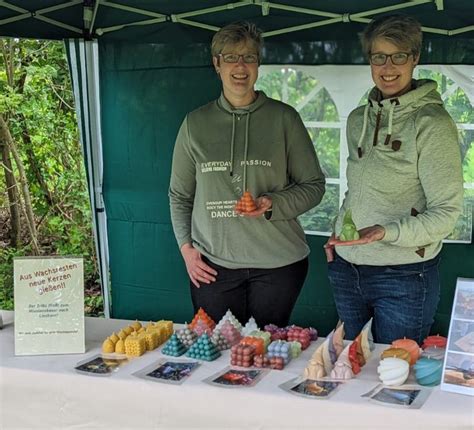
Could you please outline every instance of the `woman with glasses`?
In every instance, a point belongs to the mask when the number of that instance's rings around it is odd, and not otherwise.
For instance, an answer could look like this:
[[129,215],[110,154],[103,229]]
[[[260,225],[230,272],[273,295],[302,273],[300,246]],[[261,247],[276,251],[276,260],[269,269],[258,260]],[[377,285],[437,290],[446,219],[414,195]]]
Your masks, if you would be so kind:
[[[175,145],[169,194],[173,227],[190,279],[191,296],[195,311],[201,307],[217,322],[229,309],[243,324],[253,316],[260,327],[270,323],[286,326],[308,270],[308,247],[303,230],[297,220],[297,216],[316,206],[321,200],[325,190],[325,183],[312,142],[297,112],[290,106],[269,98],[263,93],[254,89],[261,57],[262,39],[260,31],[251,23],[235,23],[222,28],[214,36],[211,47],[213,64],[222,84],[222,94],[218,99],[188,114],[182,124]],[[236,204],[246,191],[254,197],[254,202],[244,210]]]
[[[462,208],[463,188],[460,151],[456,126],[444,108],[435,81],[413,79],[413,72],[420,59],[422,36],[420,24],[409,16],[393,15],[376,19],[368,25],[362,36],[363,49],[368,57],[375,87],[370,91],[367,105],[356,108],[349,116],[347,123],[347,139],[349,150],[347,173],[348,190],[336,221],[334,234],[325,246],[328,263],[328,272],[339,316],[344,321],[347,337],[354,338],[369,319],[373,318],[373,332],[376,342],[389,343],[395,339],[407,337],[420,343],[429,333],[440,297],[440,283],[438,270],[442,240],[451,233]],[[359,233],[352,238],[340,237],[345,214],[349,209]]]

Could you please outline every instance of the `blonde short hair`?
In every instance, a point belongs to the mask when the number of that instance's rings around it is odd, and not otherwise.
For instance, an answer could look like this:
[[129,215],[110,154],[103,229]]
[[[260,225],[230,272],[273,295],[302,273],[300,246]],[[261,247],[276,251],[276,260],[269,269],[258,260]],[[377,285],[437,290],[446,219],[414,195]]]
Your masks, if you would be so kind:
[[249,22],[243,21],[241,22],[236,22],[222,27],[213,37],[211,45],[211,52],[213,57],[217,57],[222,51],[227,44],[233,45],[237,45],[243,42],[246,43],[250,43],[255,49],[260,58],[263,45],[262,31],[258,29],[256,25]]
[[371,21],[362,33],[361,38],[362,45],[365,55],[370,55],[371,48],[375,39],[382,38],[411,53],[416,57],[420,54],[422,43],[422,33],[420,23],[414,18],[407,15],[398,14],[396,15],[384,16]]

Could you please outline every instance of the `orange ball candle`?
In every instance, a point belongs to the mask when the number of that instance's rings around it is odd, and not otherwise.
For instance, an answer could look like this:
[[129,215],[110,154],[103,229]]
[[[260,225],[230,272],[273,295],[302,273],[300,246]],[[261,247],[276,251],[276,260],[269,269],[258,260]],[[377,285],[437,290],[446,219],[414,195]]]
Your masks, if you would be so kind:
[[404,349],[408,351],[410,355],[410,365],[412,365],[417,361],[419,357],[421,352],[418,343],[413,340],[405,338],[401,339],[399,339],[392,342],[392,347],[396,348],[400,348]]

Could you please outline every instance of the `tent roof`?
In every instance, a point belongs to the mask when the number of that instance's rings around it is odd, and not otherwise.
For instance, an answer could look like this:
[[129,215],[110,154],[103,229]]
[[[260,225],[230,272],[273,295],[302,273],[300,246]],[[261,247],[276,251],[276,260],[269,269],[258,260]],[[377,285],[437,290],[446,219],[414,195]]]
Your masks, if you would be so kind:
[[263,29],[268,52],[281,52],[282,47],[297,54],[292,56],[279,54],[276,59],[266,56],[266,60],[278,63],[285,61],[308,63],[308,58],[298,58],[296,43],[306,52],[314,51],[314,43],[320,52],[336,51],[340,54],[315,59],[321,63],[364,63],[360,50],[357,35],[371,19],[382,14],[400,12],[412,15],[422,23],[426,50],[421,61],[434,62],[474,64],[474,2],[470,0],[415,0],[407,1],[385,0],[341,0],[334,2],[319,0],[281,0],[277,3],[260,0],[238,0],[233,2],[222,0],[179,0],[30,0],[26,2],[19,0],[0,1],[0,36],[51,39],[80,38],[97,38],[102,41],[120,41],[130,43],[152,43],[172,45],[186,45],[200,43],[208,45],[215,31],[227,23],[238,20],[251,20]]
[[6,36],[57,39],[84,36],[98,37],[111,38],[151,37],[156,41],[173,41],[173,35],[159,29],[174,26],[208,30],[206,32],[198,31],[193,35],[205,39],[222,25],[236,20],[245,19],[256,21],[265,32],[265,37],[277,37],[290,34],[292,39],[306,40],[330,33],[330,37],[336,39],[350,37],[373,17],[383,13],[400,11],[411,14],[420,20],[426,33],[452,37],[460,36],[474,39],[474,6],[472,0],[414,0],[410,1],[368,0],[353,1],[343,0],[336,2],[309,0],[270,2],[259,0],[242,0],[233,2],[218,0],[182,0],[178,2],[167,0],[28,0],[26,7],[23,0],[0,1],[0,34]]

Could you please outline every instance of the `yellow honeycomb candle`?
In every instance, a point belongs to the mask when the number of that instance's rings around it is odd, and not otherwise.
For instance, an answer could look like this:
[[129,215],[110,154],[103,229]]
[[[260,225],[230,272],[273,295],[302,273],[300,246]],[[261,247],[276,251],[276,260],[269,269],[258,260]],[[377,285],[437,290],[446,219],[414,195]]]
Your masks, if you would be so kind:
[[153,327],[154,328],[150,328],[146,331],[150,332],[154,332],[158,334],[158,345],[160,345],[166,341],[167,337],[166,333],[166,329],[164,326],[160,326],[155,324]]
[[165,331],[166,341],[173,333],[173,322],[168,320],[161,320],[157,322],[156,325],[160,327],[164,327]]
[[152,331],[145,331],[144,334],[146,345],[146,349],[149,351],[153,350],[159,346],[160,344],[160,338],[159,334],[155,331],[151,330]]
[[125,353],[129,356],[133,356],[137,357],[143,355],[146,351],[146,341],[144,336],[135,333],[131,333],[125,340]]

